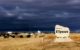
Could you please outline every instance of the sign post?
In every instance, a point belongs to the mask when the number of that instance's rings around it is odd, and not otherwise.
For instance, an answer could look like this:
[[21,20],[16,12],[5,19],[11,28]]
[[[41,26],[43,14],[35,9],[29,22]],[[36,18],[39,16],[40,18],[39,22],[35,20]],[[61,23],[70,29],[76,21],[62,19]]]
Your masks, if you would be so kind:
[[60,25],[56,25],[55,28],[55,33],[56,37],[54,41],[55,42],[69,42],[73,40],[69,38],[70,32],[69,28],[67,27],[65,27]]

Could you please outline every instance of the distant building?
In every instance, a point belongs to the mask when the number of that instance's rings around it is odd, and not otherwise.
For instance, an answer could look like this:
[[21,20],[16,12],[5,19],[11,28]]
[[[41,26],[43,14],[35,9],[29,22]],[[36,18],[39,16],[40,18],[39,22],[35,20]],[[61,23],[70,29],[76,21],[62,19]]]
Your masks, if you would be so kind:
[[7,33],[11,34],[13,32],[9,31]]
[[38,30],[37,33],[40,34],[42,32]]
[[6,33],[10,35],[14,32],[9,31]]

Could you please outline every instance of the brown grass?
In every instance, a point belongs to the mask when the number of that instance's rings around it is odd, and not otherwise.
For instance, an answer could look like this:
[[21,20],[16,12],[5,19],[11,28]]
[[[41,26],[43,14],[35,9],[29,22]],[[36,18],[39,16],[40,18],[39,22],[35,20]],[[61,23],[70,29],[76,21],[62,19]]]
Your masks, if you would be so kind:
[[56,36],[53,34],[45,34],[46,36],[45,37],[35,38],[9,38],[3,39],[5,38],[0,38],[0,50],[80,50],[80,34],[72,34],[71,33],[70,38],[74,40],[74,42],[54,42],[54,40]]

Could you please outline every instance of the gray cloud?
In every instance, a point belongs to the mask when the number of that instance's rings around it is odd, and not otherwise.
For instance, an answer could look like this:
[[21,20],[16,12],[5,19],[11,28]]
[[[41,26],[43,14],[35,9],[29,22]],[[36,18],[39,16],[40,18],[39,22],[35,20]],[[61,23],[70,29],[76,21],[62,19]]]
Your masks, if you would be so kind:
[[[11,25],[12,23],[12,26],[17,27],[19,23],[20,27],[22,26],[23,29],[24,27],[24,25],[26,25],[25,27],[29,28],[28,27],[28,26],[31,27],[40,27],[44,28],[42,27],[50,28],[54,28],[52,27],[56,24],[60,24],[65,26],[69,26],[72,30],[79,30],[80,28],[79,29],[80,25],[80,21],[79,23],[80,19],[80,1],[78,0],[2,0],[2,1],[0,0],[0,6],[1,4],[0,9],[0,21],[1,19],[0,24],[4,24],[5,23],[6,25],[6,22],[8,26],[8,24]],[[4,28],[7,26],[3,25],[5,26]],[[12,7],[14,8],[11,8]]]
[[79,4],[80,2],[80,0],[0,0],[0,4],[25,4],[23,3],[28,4],[38,5],[41,6],[39,5],[44,6],[53,6],[57,5],[55,6],[62,5],[70,5]]

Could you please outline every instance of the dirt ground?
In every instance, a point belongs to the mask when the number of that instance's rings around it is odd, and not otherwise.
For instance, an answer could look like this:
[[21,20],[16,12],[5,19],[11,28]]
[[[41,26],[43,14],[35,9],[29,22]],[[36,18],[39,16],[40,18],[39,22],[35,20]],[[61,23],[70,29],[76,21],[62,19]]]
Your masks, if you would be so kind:
[[71,33],[70,38],[74,40],[73,42],[54,42],[55,36],[51,34],[49,34],[45,37],[37,38],[9,38],[3,39],[5,38],[0,38],[0,50],[80,50],[80,34],[72,34]]

